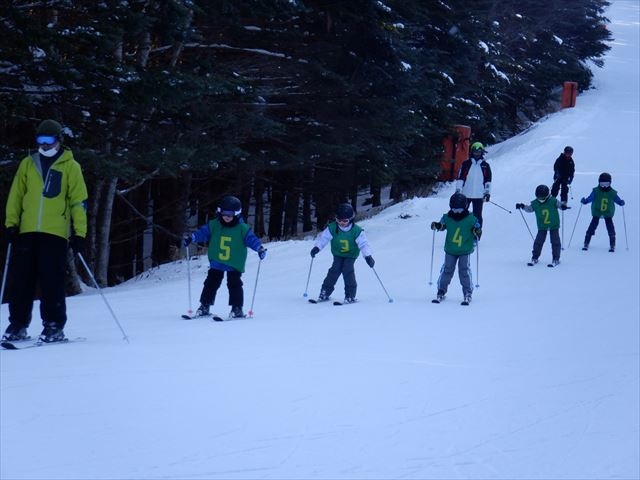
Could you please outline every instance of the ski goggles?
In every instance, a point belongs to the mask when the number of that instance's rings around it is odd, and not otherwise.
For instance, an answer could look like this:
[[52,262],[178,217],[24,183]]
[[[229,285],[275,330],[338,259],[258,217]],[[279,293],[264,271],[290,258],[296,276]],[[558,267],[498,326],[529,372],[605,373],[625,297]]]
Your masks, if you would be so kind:
[[38,135],[36,138],[36,143],[39,145],[51,145],[55,144],[58,140],[56,136],[42,135]]
[[457,213],[458,214],[463,212],[464,210],[464,208],[451,208],[451,210],[453,213]]
[[234,217],[240,214],[240,211],[237,212],[235,211],[221,210],[220,212],[221,216]]
[[346,218],[344,219],[336,219],[337,223],[344,224],[348,224],[350,221],[350,219]]
[[599,186],[603,188],[606,188],[611,186],[611,182],[599,182]]

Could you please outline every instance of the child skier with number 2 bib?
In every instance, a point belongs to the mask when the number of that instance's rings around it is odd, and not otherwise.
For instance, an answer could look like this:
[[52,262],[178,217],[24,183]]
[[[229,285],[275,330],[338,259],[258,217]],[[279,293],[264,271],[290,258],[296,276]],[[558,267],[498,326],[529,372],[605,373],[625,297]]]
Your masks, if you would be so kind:
[[560,223],[560,217],[557,210],[563,206],[562,201],[551,195],[549,188],[545,185],[539,185],[535,191],[536,199],[532,200],[528,206],[523,203],[517,203],[514,208],[523,210],[527,212],[535,212],[538,231],[533,244],[532,257],[528,265],[533,266],[538,263],[542,248],[547,236],[547,232],[549,232],[552,249],[552,262],[547,266],[552,267],[559,265],[560,261],[561,242],[559,233]]

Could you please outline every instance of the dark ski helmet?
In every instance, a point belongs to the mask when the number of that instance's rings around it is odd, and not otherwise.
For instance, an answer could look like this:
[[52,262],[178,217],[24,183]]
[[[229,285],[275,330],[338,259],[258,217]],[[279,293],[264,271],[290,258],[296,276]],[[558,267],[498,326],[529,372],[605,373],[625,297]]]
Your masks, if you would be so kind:
[[455,193],[450,197],[449,204],[450,208],[453,209],[466,209],[467,207],[467,197],[461,193]]
[[52,119],[48,119],[41,122],[36,131],[36,136],[54,136],[60,138],[62,134],[62,125],[58,122]]
[[241,214],[242,208],[241,201],[237,197],[233,196],[225,196],[222,200],[218,209],[218,212],[222,215],[237,217]]
[[348,203],[342,203],[337,206],[335,213],[336,219],[342,220],[347,219],[351,221],[355,217],[355,213],[353,207]]
[[564,149],[564,153],[569,155],[573,154],[573,147],[569,146],[566,146]]
[[607,182],[611,183],[612,179],[611,175],[609,173],[605,172],[604,172],[600,174],[598,181],[599,183],[602,182]]
[[538,186],[537,186],[535,191],[535,195],[538,200],[542,201],[546,200],[549,196],[550,195],[550,191],[547,185],[540,185]]

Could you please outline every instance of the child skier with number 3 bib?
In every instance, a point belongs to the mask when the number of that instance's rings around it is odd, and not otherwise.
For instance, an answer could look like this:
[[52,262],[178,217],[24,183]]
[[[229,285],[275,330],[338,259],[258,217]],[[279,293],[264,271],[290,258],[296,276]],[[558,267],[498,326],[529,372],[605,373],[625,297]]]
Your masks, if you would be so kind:
[[449,199],[450,211],[443,215],[440,221],[431,223],[431,229],[437,231],[447,231],[444,248],[445,252],[444,264],[441,268],[439,277],[437,281],[437,296],[433,303],[439,303],[444,300],[457,263],[459,277],[463,292],[464,299],[462,304],[467,305],[471,302],[473,286],[471,267],[471,255],[474,251],[474,244],[481,238],[482,230],[476,217],[468,211],[468,204],[466,196],[460,193],[455,193]]
[[375,262],[371,254],[369,243],[364,231],[361,227],[353,222],[355,213],[351,205],[347,203],[339,204],[336,210],[336,220],[330,223],[317,238],[310,254],[313,259],[326,244],[330,244],[333,257],[333,262],[322,284],[321,291],[317,301],[328,301],[340,275],[343,276],[345,296],[343,302],[347,304],[356,302],[357,285],[354,266],[356,260],[362,251],[366,264],[373,269]]

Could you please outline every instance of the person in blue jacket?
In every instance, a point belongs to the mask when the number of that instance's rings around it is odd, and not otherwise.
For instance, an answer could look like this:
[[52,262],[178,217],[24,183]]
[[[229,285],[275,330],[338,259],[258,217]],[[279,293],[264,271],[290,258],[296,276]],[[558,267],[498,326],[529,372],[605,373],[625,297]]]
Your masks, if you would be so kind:
[[597,187],[593,188],[589,196],[581,199],[581,203],[584,205],[591,203],[592,219],[587,229],[582,250],[588,250],[591,238],[595,233],[601,217],[604,218],[609,237],[610,245],[609,252],[615,252],[616,237],[615,228],[613,222],[613,217],[615,213],[615,205],[624,206],[625,202],[618,196],[617,191],[611,187],[612,176],[608,173],[604,171],[599,177]]
[[210,314],[210,306],[214,304],[217,291],[221,285],[225,272],[227,276],[227,285],[229,293],[229,303],[231,307],[230,318],[240,318],[245,316],[243,312],[244,294],[241,277],[244,272],[248,247],[257,252],[261,261],[266,257],[266,250],[262,245],[260,240],[242,218],[241,213],[242,209],[240,200],[233,196],[227,196],[222,199],[215,218],[195,232],[184,234],[183,245],[188,246],[192,241],[208,244],[208,257],[210,261],[210,268],[204,283],[200,298],[200,305],[196,312],[195,317],[206,316]]

